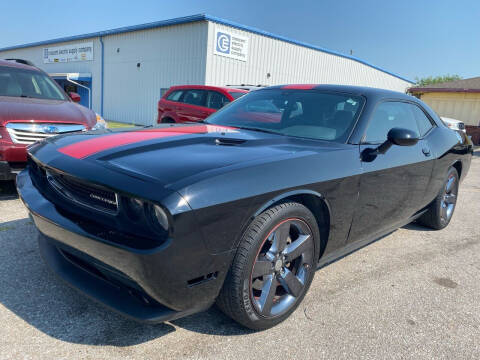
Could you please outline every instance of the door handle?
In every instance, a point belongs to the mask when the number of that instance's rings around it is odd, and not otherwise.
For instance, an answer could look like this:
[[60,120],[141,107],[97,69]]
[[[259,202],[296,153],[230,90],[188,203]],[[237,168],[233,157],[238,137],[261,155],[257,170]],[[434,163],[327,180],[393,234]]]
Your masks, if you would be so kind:
[[430,149],[426,147],[425,146],[422,150],[423,154],[428,157],[429,156],[431,155]]

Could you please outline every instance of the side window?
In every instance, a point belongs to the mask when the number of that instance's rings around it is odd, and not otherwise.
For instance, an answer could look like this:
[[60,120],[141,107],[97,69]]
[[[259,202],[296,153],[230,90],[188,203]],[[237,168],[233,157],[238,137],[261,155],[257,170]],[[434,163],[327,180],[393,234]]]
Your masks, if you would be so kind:
[[179,101],[183,93],[183,91],[179,90],[175,90],[177,91],[174,91],[168,95],[167,100],[174,101]]
[[394,127],[405,128],[414,131],[419,137],[420,135],[418,129],[416,120],[412,111],[410,104],[402,102],[384,102],[378,105],[371,119],[366,132],[365,142],[376,144],[384,142],[387,138],[388,131]]
[[207,92],[204,90],[191,89],[186,91],[183,98],[183,102],[189,104],[199,106],[206,106],[206,96]]
[[216,91],[209,91],[208,94],[207,107],[213,109],[219,109],[226,105],[226,104],[230,102],[228,98],[222,94]]
[[414,114],[414,116],[416,120],[420,135],[422,138],[433,126],[433,125],[431,121],[419,107],[415,105],[411,105],[412,110]]

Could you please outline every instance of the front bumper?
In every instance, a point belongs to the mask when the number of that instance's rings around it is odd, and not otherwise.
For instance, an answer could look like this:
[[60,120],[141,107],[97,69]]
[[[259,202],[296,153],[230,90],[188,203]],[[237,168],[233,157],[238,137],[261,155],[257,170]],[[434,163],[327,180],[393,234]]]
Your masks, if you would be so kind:
[[88,296],[128,317],[141,321],[155,323],[174,319],[207,309],[212,305],[219,292],[233,257],[234,251],[212,255],[206,249],[202,241],[194,231],[187,232],[190,236],[171,239],[154,249],[140,250],[128,248],[99,239],[60,214],[53,203],[49,202],[33,185],[26,170],[17,176],[17,186],[20,197],[29,210],[33,220],[40,233],[39,242],[42,256],[51,269],[65,281]]
[[4,141],[0,141],[0,160],[11,162],[20,162],[27,163],[27,145],[23,144],[16,144]]

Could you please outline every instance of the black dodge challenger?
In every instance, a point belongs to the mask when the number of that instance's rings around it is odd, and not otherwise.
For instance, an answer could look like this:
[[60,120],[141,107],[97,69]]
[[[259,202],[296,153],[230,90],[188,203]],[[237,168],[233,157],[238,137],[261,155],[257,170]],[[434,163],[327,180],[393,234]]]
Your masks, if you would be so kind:
[[115,131],[106,130],[60,135],[35,144],[29,148],[29,166],[17,178],[18,191],[38,229],[41,253],[48,265],[64,280],[90,297],[131,318],[149,322],[162,322],[204,310],[216,302],[221,310],[244,326],[254,329],[266,329],[286,319],[302,301],[317,269],[412,221],[438,230],[447,226],[454,212],[459,184],[468,172],[473,152],[472,144],[460,134],[447,128],[433,111],[417,99],[404,94],[371,88],[323,85],[286,85],[253,91],[214,114],[201,123],[164,125]]

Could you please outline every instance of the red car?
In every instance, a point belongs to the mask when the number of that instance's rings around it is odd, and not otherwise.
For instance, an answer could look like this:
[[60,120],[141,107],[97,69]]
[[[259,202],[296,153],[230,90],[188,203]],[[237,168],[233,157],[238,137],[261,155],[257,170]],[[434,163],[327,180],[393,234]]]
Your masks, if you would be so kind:
[[80,96],[75,93],[66,94],[56,82],[40,69],[20,62],[0,60],[0,180],[10,180],[15,178],[16,173],[26,165],[27,158],[26,147],[35,142],[59,134],[105,127],[105,121],[91,110],[75,103],[80,101]]
[[158,102],[158,123],[173,123],[194,122],[201,121],[225,105],[246,94],[247,90],[224,87],[219,87],[199,85],[185,85],[181,86],[174,86],[170,88]]

